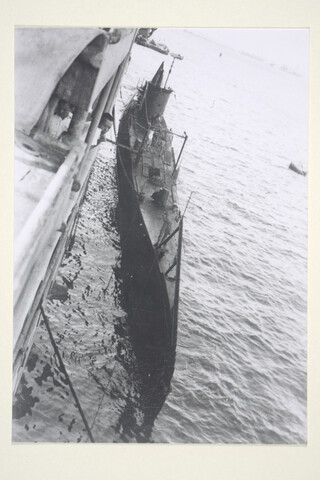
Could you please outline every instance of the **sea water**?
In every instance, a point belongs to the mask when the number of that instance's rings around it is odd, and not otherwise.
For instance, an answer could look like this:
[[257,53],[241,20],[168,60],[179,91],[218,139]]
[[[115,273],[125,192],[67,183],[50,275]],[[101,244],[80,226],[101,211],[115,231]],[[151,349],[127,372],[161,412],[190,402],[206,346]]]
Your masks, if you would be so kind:
[[[67,287],[67,298],[48,300],[45,310],[61,354],[95,440],[101,442],[240,443],[305,443],[307,438],[306,424],[307,386],[307,178],[288,170],[291,161],[307,169],[308,84],[305,76],[200,37],[187,31],[174,29],[153,34],[163,35],[170,49],[184,56],[182,61],[176,60],[168,83],[174,90],[166,110],[167,125],[179,134],[188,133],[188,140],[181,161],[179,177],[180,206],[182,213],[193,191],[185,214],[178,333],[175,368],[170,392],[149,433],[144,424],[140,379],[126,321],[120,268],[121,254],[117,224],[117,194],[115,170],[115,151],[109,143],[101,146],[78,222],[75,239],[60,268],[57,282]],[[88,436],[44,325],[39,324],[30,358],[13,405],[13,441],[88,442]],[[167,73],[173,58],[134,44],[131,61],[122,85],[116,111],[117,121],[136,86],[151,78],[163,60]]]

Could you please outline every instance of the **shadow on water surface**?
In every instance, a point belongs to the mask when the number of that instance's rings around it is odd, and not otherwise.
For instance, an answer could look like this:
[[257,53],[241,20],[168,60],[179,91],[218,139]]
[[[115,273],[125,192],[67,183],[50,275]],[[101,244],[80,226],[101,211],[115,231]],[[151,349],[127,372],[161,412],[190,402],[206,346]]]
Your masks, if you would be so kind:
[[[73,355],[67,359],[67,352],[63,349],[63,356],[73,384],[91,428],[92,434],[96,442],[152,442],[152,430],[154,422],[164,403],[170,389],[170,383],[173,369],[163,351],[155,355],[133,344],[126,327],[121,322],[115,324],[112,344],[114,355],[112,360],[105,358],[105,365],[95,368],[96,354],[88,352],[87,359],[80,359]],[[13,441],[58,441],[71,442],[88,441],[88,437],[70,391],[68,382],[60,367],[55,354],[50,349],[44,354],[34,345],[16,395],[13,407]],[[39,328],[43,330],[42,339],[46,341],[44,328],[42,324]],[[83,377],[85,385],[80,384]]]
[[[164,348],[151,349],[138,334],[126,307],[123,277],[124,273],[117,260],[121,258],[120,244],[115,213],[117,199],[112,169],[106,170],[100,160],[95,167],[96,171],[89,184],[87,195],[80,214],[76,232],[60,268],[56,282],[49,294],[45,309],[53,336],[81,406],[96,442],[152,442],[152,430],[154,422],[167,397],[174,368],[174,353]],[[65,375],[53,348],[44,322],[39,323],[31,352],[13,402],[13,417],[12,438],[14,442],[88,442],[88,436]],[[95,192],[91,185],[103,182],[108,186]],[[98,211],[96,204],[99,200],[103,208]],[[92,231],[97,233],[94,237]]]

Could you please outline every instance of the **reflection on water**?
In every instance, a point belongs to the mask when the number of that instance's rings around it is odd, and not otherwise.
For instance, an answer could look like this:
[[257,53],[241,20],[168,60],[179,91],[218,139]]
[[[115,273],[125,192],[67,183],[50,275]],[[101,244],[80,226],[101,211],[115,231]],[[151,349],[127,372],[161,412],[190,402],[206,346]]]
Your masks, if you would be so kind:
[[[120,242],[116,221],[117,193],[115,180],[114,161],[108,147],[102,146],[90,180],[87,195],[82,207],[75,236],[65,256],[45,309],[55,341],[93,436],[96,442],[150,442],[154,421],[160,410],[170,389],[174,356],[163,350],[153,353],[134,342],[129,328],[130,319],[124,308],[124,295],[122,278]],[[88,442],[89,437],[65,376],[50,341],[44,322],[40,322],[30,356],[14,400],[13,411],[13,441],[58,442]]]

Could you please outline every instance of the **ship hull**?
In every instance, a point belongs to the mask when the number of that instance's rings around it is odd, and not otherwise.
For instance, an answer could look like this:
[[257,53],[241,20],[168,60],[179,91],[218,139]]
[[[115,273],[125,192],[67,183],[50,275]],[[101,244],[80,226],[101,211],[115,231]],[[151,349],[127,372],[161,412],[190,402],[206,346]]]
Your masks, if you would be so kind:
[[[132,315],[131,320],[135,324],[136,337],[141,339],[142,343],[153,347],[171,345],[175,343],[176,320],[171,311],[163,275],[159,267],[156,251],[153,246],[141,212],[139,202],[135,190],[131,187],[133,183],[131,152],[119,147],[117,167],[117,174],[119,198],[119,221],[122,249],[122,267],[124,274],[124,281],[126,288],[126,297]],[[128,112],[121,121],[119,130],[118,143],[129,146]]]
[[[35,332],[49,292],[55,280],[60,263],[73,235],[80,206],[84,197],[91,169],[99,147],[95,144],[97,136],[105,126],[102,121],[104,115],[111,111],[129,58],[136,31],[132,29],[59,29],[17,28],[15,39],[15,115],[15,233],[13,347],[13,394],[15,394],[32,346]],[[68,106],[68,116],[63,116],[60,105]]]
[[[129,323],[137,352],[145,359],[157,361],[162,357],[167,366],[167,375],[172,376],[174,363],[177,334],[177,326],[179,287],[179,274],[176,275],[175,301],[171,305],[169,299],[166,284],[165,276],[160,267],[157,252],[153,245],[141,209],[137,193],[133,187],[132,155],[129,149],[130,143],[129,119],[130,115],[130,107],[121,120],[119,130],[118,143],[129,148],[118,147],[117,158],[117,176],[119,199],[119,224],[122,253],[122,275],[124,286],[125,300],[129,315]],[[180,247],[178,252],[179,262],[178,268],[180,271],[181,242],[183,225],[181,220],[179,228]]]

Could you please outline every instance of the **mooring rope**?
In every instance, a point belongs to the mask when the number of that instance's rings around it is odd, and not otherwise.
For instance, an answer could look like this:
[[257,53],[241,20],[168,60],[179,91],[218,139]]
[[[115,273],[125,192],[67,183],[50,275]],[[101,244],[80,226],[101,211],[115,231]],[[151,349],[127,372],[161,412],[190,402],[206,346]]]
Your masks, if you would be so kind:
[[72,383],[68,374],[65,366],[54,338],[50,327],[49,320],[45,313],[41,302],[40,306],[40,310],[52,344],[55,353],[59,361],[61,369],[65,376],[77,406],[86,429],[89,437],[92,443],[95,443],[95,441],[90,428],[87,421],[76,393],[73,387]]
[[[116,367],[117,365],[116,361],[112,369],[108,383],[106,387],[102,387],[102,395],[99,403],[98,408],[92,422],[91,427],[91,431],[95,423],[101,408],[102,404],[104,398],[107,393],[107,390],[109,386]],[[89,372],[93,377],[94,378],[95,378],[93,374],[90,372]],[[86,441],[87,441],[89,437],[88,436]]]

